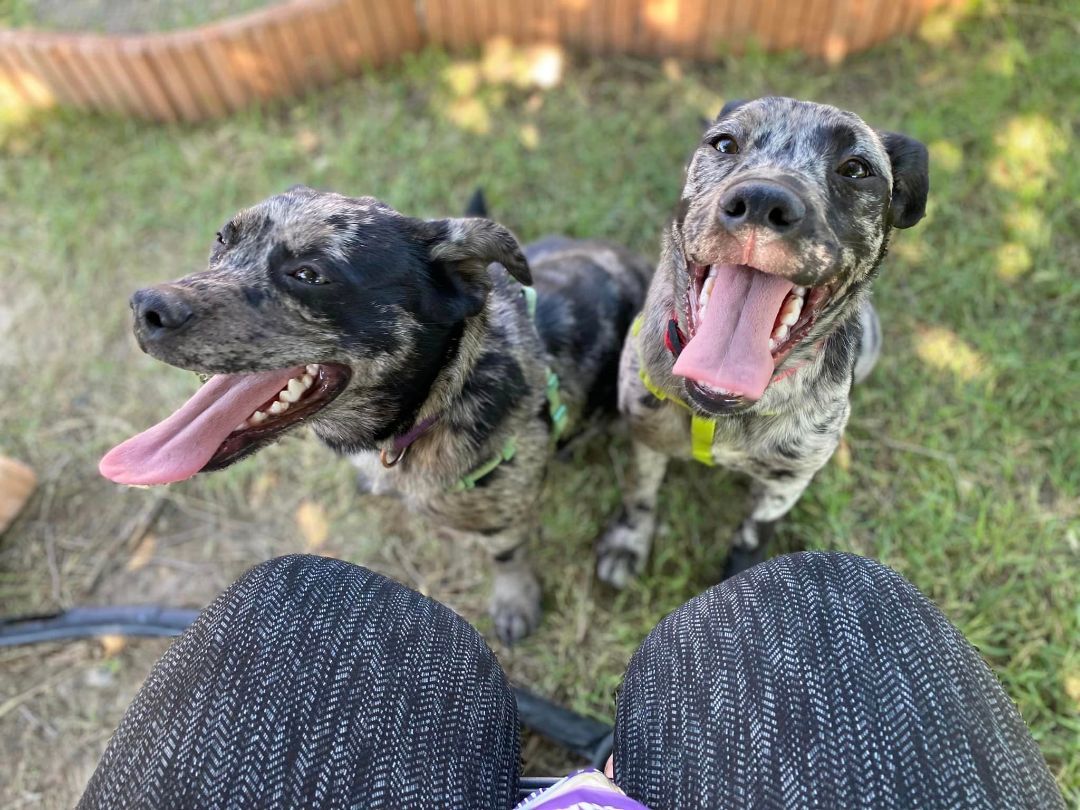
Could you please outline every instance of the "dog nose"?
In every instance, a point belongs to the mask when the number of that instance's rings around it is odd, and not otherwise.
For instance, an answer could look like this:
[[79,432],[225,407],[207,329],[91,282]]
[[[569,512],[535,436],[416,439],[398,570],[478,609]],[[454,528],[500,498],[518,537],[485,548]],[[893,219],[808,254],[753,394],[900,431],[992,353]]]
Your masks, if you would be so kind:
[[180,295],[173,291],[160,288],[149,288],[137,291],[131,299],[131,306],[135,314],[136,323],[148,336],[157,337],[165,335],[180,328],[191,319],[194,313]]
[[741,183],[729,189],[721,198],[719,217],[729,231],[745,225],[765,227],[782,234],[792,232],[807,214],[805,204],[794,192],[777,183],[757,181]]

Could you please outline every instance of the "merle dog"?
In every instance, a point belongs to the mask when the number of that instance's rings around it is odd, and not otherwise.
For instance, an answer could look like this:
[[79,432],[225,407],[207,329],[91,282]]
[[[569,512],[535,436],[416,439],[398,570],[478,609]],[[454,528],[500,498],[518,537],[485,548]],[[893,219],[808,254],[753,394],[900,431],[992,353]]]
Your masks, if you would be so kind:
[[[478,537],[495,557],[493,616],[498,637],[511,643],[532,630],[540,615],[540,591],[524,555],[527,538],[537,529],[537,501],[556,432],[607,406],[614,415],[619,352],[630,321],[641,306],[652,267],[617,247],[597,242],[549,238],[523,253],[510,231],[485,218],[424,220],[404,216],[382,202],[297,187],[238,213],[219,231],[205,272],[138,291],[132,299],[136,335],[142,349],[164,362],[213,376],[188,403],[165,421],[115,448],[101,461],[102,474],[118,482],[139,485],[168,483],[232,464],[305,423],[331,448],[352,458],[375,493],[397,494],[442,526]],[[538,296],[532,302],[522,292],[535,279]]]
[[726,104],[691,158],[678,211],[666,233],[661,257],[643,312],[622,352],[618,401],[634,437],[632,470],[621,513],[598,542],[598,576],[618,587],[640,572],[648,554],[655,525],[656,500],[669,458],[692,458],[747,474],[752,480],[752,509],[734,536],[724,575],[735,574],[759,561],[777,520],[788,512],[839,444],[849,413],[850,386],[872,368],[881,342],[877,318],[869,302],[870,286],[886,253],[892,229],[913,227],[923,216],[929,187],[927,150],[911,137],[872,130],[857,115],[828,106],[781,97]]

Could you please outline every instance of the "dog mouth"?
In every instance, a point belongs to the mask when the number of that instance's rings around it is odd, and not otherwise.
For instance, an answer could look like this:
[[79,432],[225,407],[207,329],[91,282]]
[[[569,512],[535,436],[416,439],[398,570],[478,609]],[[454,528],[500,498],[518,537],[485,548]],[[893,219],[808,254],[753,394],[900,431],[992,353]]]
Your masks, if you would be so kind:
[[305,421],[331,403],[345,388],[351,376],[348,366],[327,363],[293,367],[274,371],[213,376],[179,409],[163,421],[113,448],[100,460],[99,469],[103,476],[118,483],[140,486],[164,484],[184,480],[200,472],[218,470],[235,462]]
[[772,380],[777,368],[809,333],[830,293],[828,285],[807,288],[795,285],[787,279],[747,265],[720,264],[700,265],[687,263],[689,280],[685,303],[689,333],[687,342],[676,361],[672,372],[686,379],[688,390],[711,405],[728,409],[760,398]]

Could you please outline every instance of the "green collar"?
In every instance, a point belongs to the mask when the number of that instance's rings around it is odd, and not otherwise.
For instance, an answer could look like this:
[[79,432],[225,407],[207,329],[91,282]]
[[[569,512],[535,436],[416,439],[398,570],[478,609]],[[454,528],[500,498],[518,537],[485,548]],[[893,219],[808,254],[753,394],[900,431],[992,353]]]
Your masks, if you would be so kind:
[[[545,395],[548,402],[548,413],[552,424],[551,437],[552,446],[556,445],[568,426],[568,413],[566,405],[561,401],[559,377],[549,367],[544,369],[546,374]],[[510,461],[516,453],[516,441],[514,437],[509,437],[499,452],[454,483],[450,490],[459,492],[473,489],[479,480],[493,472],[500,464]],[[529,318],[535,328],[537,295],[535,288],[522,286],[521,290]]]

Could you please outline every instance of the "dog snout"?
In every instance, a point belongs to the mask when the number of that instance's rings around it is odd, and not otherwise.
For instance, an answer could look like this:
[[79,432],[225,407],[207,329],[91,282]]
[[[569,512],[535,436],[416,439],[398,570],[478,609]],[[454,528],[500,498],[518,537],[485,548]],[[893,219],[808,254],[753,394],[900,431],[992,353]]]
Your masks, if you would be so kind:
[[135,314],[136,328],[146,336],[152,338],[160,338],[174,333],[190,321],[194,314],[192,309],[178,292],[168,288],[154,287],[137,291],[131,300],[131,306]]
[[793,191],[778,183],[763,181],[744,181],[731,187],[720,198],[718,217],[729,233],[744,227],[763,227],[784,235],[794,233],[806,216],[806,205]]

